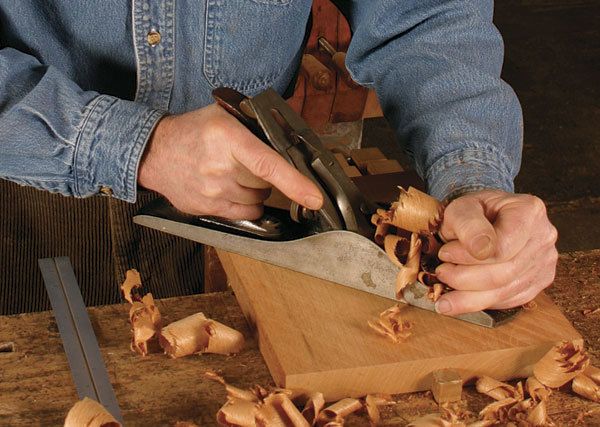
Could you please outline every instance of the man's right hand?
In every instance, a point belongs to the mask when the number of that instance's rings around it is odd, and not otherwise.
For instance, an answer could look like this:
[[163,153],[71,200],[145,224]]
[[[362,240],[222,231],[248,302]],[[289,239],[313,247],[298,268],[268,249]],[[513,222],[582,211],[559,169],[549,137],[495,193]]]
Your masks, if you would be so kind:
[[159,121],[151,137],[141,162],[138,175],[138,183],[144,187],[161,193],[178,209],[191,214],[220,216],[232,219],[258,219],[262,214],[264,201],[269,196],[272,185],[292,200],[310,209],[316,210],[322,206],[323,196],[311,180],[303,175],[266,144],[258,139],[235,118],[218,105],[214,104],[182,115],[166,116]]

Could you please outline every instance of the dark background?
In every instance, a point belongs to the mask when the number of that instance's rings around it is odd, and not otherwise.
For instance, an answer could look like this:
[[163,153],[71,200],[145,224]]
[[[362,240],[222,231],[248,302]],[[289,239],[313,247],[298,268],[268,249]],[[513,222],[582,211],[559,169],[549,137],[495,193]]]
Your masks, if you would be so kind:
[[[505,40],[505,57],[503,77],[516,91],[523,107],[525,130],[522,167],[515,183],[517,192],[531,193],[540,197],[546,202],[551,220],[559,230],[559,248],[560,252],[600,248],[600,0],[496,0],[494,20]],[[388,156],[397,158],[404,164],[409,163],[395,142],[393,133],[382,119],[366,121],[364,134],[365,146],[371,141],[389,141],[381,148]]]

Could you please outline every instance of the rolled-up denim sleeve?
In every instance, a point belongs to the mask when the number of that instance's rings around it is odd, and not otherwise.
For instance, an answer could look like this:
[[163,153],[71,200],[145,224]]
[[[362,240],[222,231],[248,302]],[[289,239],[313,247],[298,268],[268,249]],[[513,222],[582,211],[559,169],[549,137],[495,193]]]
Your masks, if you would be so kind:
[[90,91],[84,91],[53,66],[43,66],[33,57],[11,48],[0,49],[0,178],[69,196],[86,197],[110,189],[114,197],[131,202],[136,200],[137,171],[144,148],[155,125],[165,113],[147,107],[141,104]]
[[520,167],[522,144],[522,113],[516,94],[500,77],[504,50],[502,38],[492,22],[493,0],[381,0],[365,1],[347,2],[347,12],[354,34],[347,56],[347,65],[351,74],[359,83],[375,89],[385,114],[414,159],[417,172],[425,179],[430,193],[440,199],[449,198],[467,191],[485,188],[495,188],[513,192],[513,181]]

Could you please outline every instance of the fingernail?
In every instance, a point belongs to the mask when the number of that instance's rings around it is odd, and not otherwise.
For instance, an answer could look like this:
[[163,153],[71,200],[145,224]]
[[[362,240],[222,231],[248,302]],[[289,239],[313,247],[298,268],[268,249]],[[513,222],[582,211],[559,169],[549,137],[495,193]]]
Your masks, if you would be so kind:
[[443,261],[448,262],[452,262],[452,258],[450,252],[444,250],[440,250],[438,253],[438,258]]
[[473,240],[472,247],[474,254],[480,259],[489,257],[491,255],[492,243],[491,238],[486,235],[479,235]]
[[441,299],[435,305],[435,309],[437,313],[443,314],[448,313],[450,312],[452,308],[451,304],[447,300]]
[[322,199],[318,197],[310,195],[305,198],[305,200],[304,205],[310,209],[315,210],[320,209],[322,205]]

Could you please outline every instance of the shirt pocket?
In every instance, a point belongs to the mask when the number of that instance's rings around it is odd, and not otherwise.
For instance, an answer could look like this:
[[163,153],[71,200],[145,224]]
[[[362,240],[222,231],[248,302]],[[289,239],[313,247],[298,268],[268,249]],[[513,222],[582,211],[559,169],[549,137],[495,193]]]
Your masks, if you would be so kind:
[[310,0],[208,0],[206,5],[205,42],[203,71],[206,78],[212,87],[224,86],[233,88],[248,95],[256,94],[271,85],[283,74],[292,72],[297,65],[298,53],[301,48],[311,4]]

